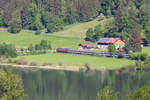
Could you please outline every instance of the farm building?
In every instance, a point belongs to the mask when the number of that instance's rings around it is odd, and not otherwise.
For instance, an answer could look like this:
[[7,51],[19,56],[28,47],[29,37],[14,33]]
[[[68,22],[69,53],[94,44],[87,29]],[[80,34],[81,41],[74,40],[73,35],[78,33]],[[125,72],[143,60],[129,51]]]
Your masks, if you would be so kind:
[[109,45],[113,45],[117,48],[115,49],[122,49],[125,45],[125,43],[119,38],[102,38],[98,41],[97,42],[99,50],[100,49],[104,49],[102,50],[108,49]]
[[79,45],[78,49],[81,50],[93,50],[95,48],[93,43],[83,43],[79,44]]
[[141,45],[141,47],[149,45],[148,44],[148,43],[146,39],[144,38],[143,37],[140,41]]

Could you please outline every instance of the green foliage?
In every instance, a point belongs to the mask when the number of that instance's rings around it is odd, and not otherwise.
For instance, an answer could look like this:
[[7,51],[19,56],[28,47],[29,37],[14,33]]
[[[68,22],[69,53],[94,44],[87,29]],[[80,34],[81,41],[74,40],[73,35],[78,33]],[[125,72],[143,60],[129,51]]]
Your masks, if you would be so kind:
[[95,42],[94,36],[94,32],[92,28],[89,28],[87,32],[86,31],[86,36],[85,40],[88,41]]
[[48,44],[47,45],[47,40],[41,40],[41,41],[40,45],[42,49],[46,49]]
[[118,100],[118,93],[115,93],[113,89],[107,86],[108,87],[103,87],[105,88],[101,91],[97,93],[97,99],[95,100]]
[[108,51],[110,54],[110,55],[114,56],[116,49],[114,45],[110,45],[109,44]]
[[43,39],[44,40],[41,40],[40,44],[37,44],[34,46],[31,44],[28,49],[29,51],[38,50],[46,50],[51,49],[51,42]]
[[141,51],[141,45],[140,41],[141,37],[139,31],[137,27],[134,27],[134,28],[128,42],[126,45],[127,45],[126,48],[127,51],[131,51],[136,52],[137,51]]
[[0,80],[0,100],[27,100],[27,98],[25,94],[24,93],[24,89],[23,84],[21,78],[17,75],[12,74],[12,72],[8,70],[9,71],[5,72],[2,70],[0,70],[0,77],[1,75]]
[[118,56],[118,58],[124,58],[125,56],[121,51]]
[[146,38],[150,44],[150,26],[145,26],[144,31],[144,35],[145,33]]
[[33,45],[31,43],[28,49],[31,53],[34,49]]
[[12,33],[19,33],[21,30],[21,24],[18,24],[14,22],[15,23],[12,23],[8,29],[9,32]]
[[78,22],[78,16],[70,9],[72,8],[68,8],[67,10],[67,14],[64,19],[64,21],[65,25],[72,24],[76,22],[77,20]]
[[119,37],[120,36],[117,31],[114,20],[113,18],[110,22],[106,23],[104,32],[104,36],[107,37]]
[[129,56],[130,59],[135,60],[146,61],[148,56],[146,53],[137,53],[139,54],[130,53]]
[[140,55],[139,53],[139,59],[142,61],[146,61],[148,57],[149,56],[145,53],[141,53]]
[[109,15],[111,13],[107,13],[111,11],[110,10],[112,7],[113,0],[103,0],[101,4],[101,7],[100,12],[101,12],[105,15]]
[[10,24],[8,30],[10,33],[19,33],[21,31],[22,27],[21,23],[21,19],[15,16],[15,18],[14,16],[10,22]]
[[145,87],[140,88],[135,91],[132,92],[128,94],[127,98],[125,99],[128,100],[149,100],[150,96],[150,92],[148,91],[150,91],[150,87],[145,86]]
[[150,1],[148,0],[143,0],[142,5],[140,2],[140,20],[143,28],[148,25],[150,25],[150,20],[149,22],[150,16],[150,8],[149,4],[150,6]]
[[127,41],[132,31],[133,27],[133,22],[131,20],[129,13],[126,11],[125,10],[122,14],[121,18],[121,22],[119,30],[119,32],[122,32],[122,36],[121,34],[122,39]]
[[149,68],[150,66],[150,60],[147,59],[143,61],[139,60],[141,61],[136,61],[136,67],[141,68]]
[[63,29],[64,25],[63,19],[60,17],[53,17],[49,18],[49,20],[47,26],[47,31],[50,32],[50,33],[59,31]]
[[4,25],[3,20],[3,16],[0,12],[0,27]]
[[102,28],[101,30],[101,25],[97,25],[97,27],[96,25],[94,29],[95,37],[94,35],[95,39],[95,40],[99,40],[100,38],[104,37],[104,32]]
[[41,30],[37,30],[35,33],[35,35],[37,35],[41,34]]
[[41,50],[41,48],[40,44],[36,44],[35,46],[35,50]]
[[13,45],[9,44],[2,43],[1,45],[0,43],[0,58],[1,56],[12,57],[16,57],[17,55],[16,49]]

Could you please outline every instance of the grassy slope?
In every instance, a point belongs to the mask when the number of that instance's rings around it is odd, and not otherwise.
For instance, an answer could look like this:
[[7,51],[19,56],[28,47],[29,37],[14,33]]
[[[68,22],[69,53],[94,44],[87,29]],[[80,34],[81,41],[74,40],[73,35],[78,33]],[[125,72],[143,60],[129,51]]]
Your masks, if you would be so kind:
[[65,28],[63,31],[57,32],[51,35],[59,36],[72,37],[74,37],[85,38],[85,34],[88,29],[92,27],[93,29],[94,27],[95,26],[99,24],[101,24],[102,27],[104,27],[104,23],[105,24],[113,19],[113,18],[106,19],[106,17],[104,20],[100,21],[98,21],[98,18],[94,20],[89,22],[81,23],[76,23],[72,25],[70,25],[66,27]]
[[66,65],[79,66],[83,66],[87,63],[91,65],[94,68],[103,68],[112,69],[116,69],[120,68],[124,66],[133,65],[134,63],[135,62],[130,60],[124,59],[120,59],[110,58],[100,57],[88,56],[78,55],[64,54],[60,54],[56,53],[54,54],[47,54],[39,55],[25,56],[21,56],[16,59],[19,59],[24,58],[30,61],[34,61],[40,63],[61,63]]
[[143,53],[148,53],[146,54],[150,55],[150,47],[143,47],[142,50]]
[[13,44],[17,46],[18,47],[26,47],[30,45],[30,44],[34,44],[33,45],[38,43],[43,39],[50,40],[52,43],[52,47],[55,48],[77,48],[79,43],[83,43],[85,42],[83,38],[85,37],[85,34],[88,29],[88,28],[93,27],[99,24],[101,24],[102,28],[104,28],[105,24],[113,19],[113,18],[105,19],[101,21],[98,21],[98,18],[94,20],[89,22],[81,23],[76,23],[72,25],[66,26],[64,31],[57,32],[50,35],[34,35],[34,32],[30,31],[26,31],[24,30],[21,32],[17,34],[11,34],[6,31],[4,31],[0,30],[0,42],[4,42]]
[[34,35],[34,33],[29,31],[22,31],[21,33],[17,34],[11,34],[6,31],[0,31],[0,43],[4,42],[13,44],[17,46],[18,47],[27,47],[31,44],[35,44],[39,43],[42,39],[50,40],[52,45],[52,48],[77,48],[79,43],[81,43],[86,42],[82,39],[76,38],[71,38],[59,37],[55,36],[43,35]]

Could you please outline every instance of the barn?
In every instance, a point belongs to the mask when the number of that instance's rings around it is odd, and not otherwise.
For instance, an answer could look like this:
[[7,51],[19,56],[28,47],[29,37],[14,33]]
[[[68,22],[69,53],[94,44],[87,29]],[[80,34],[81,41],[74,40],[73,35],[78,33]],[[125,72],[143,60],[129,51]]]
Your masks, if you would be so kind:
[[77,46],[79,46],[78,49],[81,50],[93,50],[95,48],[93,43],[82,43]]

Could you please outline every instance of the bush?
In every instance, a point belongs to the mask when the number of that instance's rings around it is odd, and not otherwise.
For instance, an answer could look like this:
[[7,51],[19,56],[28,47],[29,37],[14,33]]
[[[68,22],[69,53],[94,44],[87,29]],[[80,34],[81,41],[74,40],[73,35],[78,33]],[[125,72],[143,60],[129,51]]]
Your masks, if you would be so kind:
[[7,62],[9,63],[11,63],[14,62],[10,59],[9,58]]
[[36,62],[32,61],[30,64],[30,66],[37,66],[39,64]]
[[129,59],[133,60],[137,60],[141,57],[139,55],[132,53],[129,54]]
[[28,61],[25,59],[23,58],[19,60],[15,60],[14,62],[19,65],[28,65]]
[[138,55],[140,56],[140,60],[143,61],[147,60],[148,55],[145,53]]
[[63,63],[61,62],[58,63],[59,66],[63,66]]
[[52,63],[43,63],[42,66],[52,66]]
[[108,53],[109,52],[111,56],[114,56],[116,49],[114,45],[109,45],[108,49]]
[[6,56],[1,56],[0,59],[0,63],[5,63],[6,59]]
[[85,64],[86,71],[90,71],[92,69],[90,67],[92,66],[88,63]]
[[10,44],[7,44],[4,43],[0,44],[0,57],[3,56],[8,57],[6,58],[11,57],[16,57],[17,56],[17,52],[15,46],[14,46]]
[[121,51],[118,56],[118,58],[124,58],[125,57],[123,53]]
[[21,30],[22,29],[21,22],[18,21],[18,23],[15,19],[15,21],[12,21],[8,29],[8,32],[13,33],[19,33]]
[[35,35],[40,35],[41,34],[41,30],[37,30],[35,33]]
[[135,54],[131,53],[130,55],[129,53],[129,58],[133,60],[139,60],[143,61],[147,60],[148,55],[144,53],[139,54]]
[[144,68],[144,65],[142,61],[137,61],[136,63],[136,67],[143,68]]

